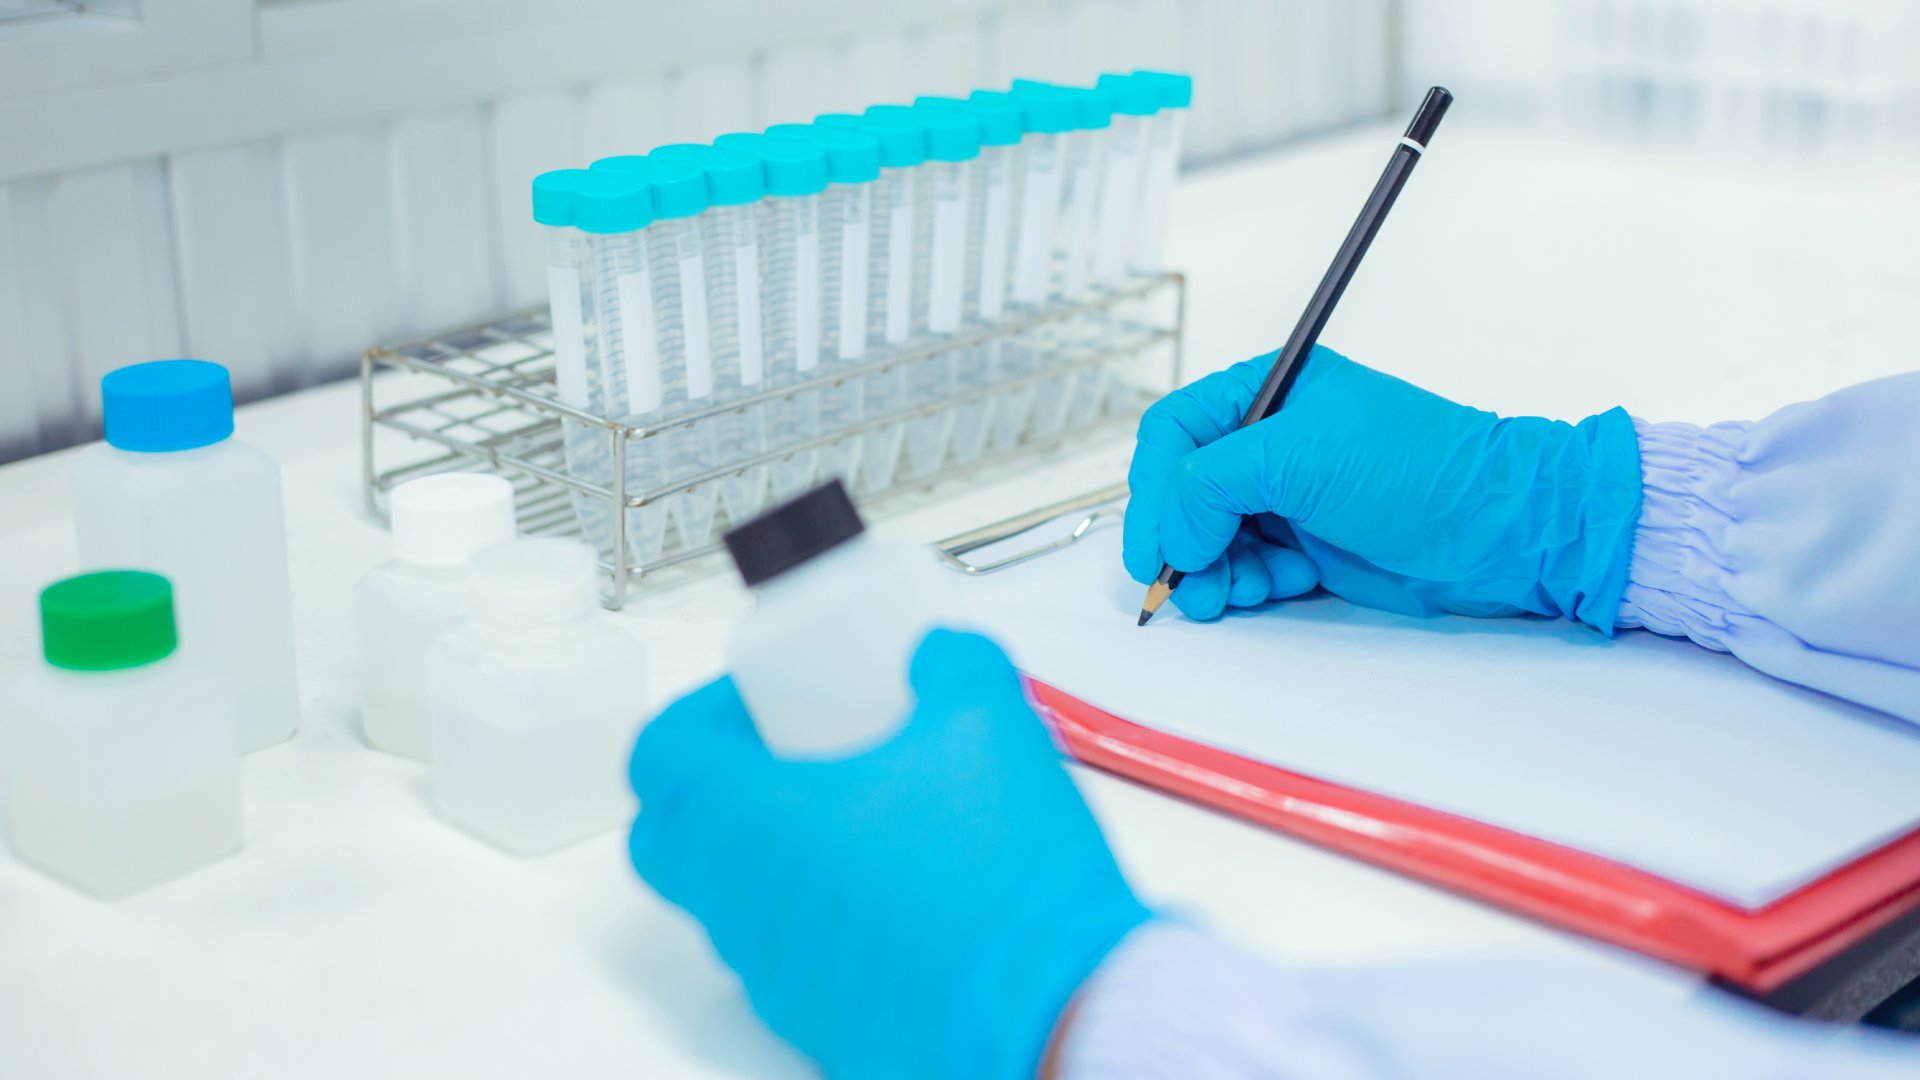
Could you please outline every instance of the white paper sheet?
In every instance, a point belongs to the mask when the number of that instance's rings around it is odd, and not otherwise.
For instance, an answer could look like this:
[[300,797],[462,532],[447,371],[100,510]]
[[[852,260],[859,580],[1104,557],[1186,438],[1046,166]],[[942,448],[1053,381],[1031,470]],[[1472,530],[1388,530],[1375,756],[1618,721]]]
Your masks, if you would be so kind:
[[1408,618],[1364,609],[1327,596],[1270,605],[1204,625],[1187,620],[1170,603],[1147,629],[1134,626],[1144,590],[1123,574],[1116,526],[1098,528],[1074,547],[955,588],[968,619],[1003,642],[1023,670],[1122,717],[1313,776],[1433,807],[1613,858],[1748,908],[1759,908],[1920,824],[1920,733],[1895,720],[1761,676],[1731,657],[1637,630],[1609,639],[1579,624],[1545,619]]

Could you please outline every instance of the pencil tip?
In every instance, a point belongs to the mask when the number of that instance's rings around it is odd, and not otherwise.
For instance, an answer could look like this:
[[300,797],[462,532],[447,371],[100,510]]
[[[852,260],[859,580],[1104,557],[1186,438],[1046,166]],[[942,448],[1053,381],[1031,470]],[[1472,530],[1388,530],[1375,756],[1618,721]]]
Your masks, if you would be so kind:
[[1153,616],[1153,612],[1149,610],[1143,609],[1140,613],[1136,626],[1144,627]]

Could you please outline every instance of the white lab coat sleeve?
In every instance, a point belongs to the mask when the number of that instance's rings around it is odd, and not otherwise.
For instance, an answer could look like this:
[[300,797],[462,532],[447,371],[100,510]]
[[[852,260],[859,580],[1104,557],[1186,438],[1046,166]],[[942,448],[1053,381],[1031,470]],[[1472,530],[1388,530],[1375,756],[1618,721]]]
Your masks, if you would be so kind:
[[1189,926],[1159,920],[1136,930],[1111,954],[1083,990],[1058,1055],[1059,1080],[1433,1080],[1696,1080],[1708,1076],[1750,1080],[1879,1080],[1920,1075],[1920,1039],[1793,1020],[1670,975],[1636,971],[1612,960],[1576,965],[1537,961],[1433,963],[1339,970],[1283,969],[1253,957]]
[[1727,653],[1770,675],[1920,722],[1920,371],[1859,384],[1813,402],[1791,405],[1760,421],[1698,426],[1637,420],[1645,498],[1617,624],[1687,638]]

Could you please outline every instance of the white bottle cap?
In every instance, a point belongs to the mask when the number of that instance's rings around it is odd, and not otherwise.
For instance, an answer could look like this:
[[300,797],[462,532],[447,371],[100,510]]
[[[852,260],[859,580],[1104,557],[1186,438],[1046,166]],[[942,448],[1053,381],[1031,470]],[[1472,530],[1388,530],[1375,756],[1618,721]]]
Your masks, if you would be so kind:
[[490,548],[472,557],[468,570],[470,613],[474,621],[512,628],[553,625],[575,620],[593,611],[599,600],[597,560],[591,548],[578,541],[559,539],[519,539]]
[[466,564],[475,553],[512,539],[516,535],[512,485],[502,477],[472,473],[449,473],[419,478],[397,486],[390,496],[390,525],[395,557],[402,562],[431,567],[458,567]]

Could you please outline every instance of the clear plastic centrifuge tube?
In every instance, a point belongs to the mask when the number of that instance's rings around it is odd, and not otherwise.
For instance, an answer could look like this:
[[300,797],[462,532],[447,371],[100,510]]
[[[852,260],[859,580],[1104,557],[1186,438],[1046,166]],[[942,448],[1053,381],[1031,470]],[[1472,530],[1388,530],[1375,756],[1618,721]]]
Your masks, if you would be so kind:
[[1130,75],[1101,75],[1097,86],[1111,95],[1115,109],[1107,139],[1107,152],[1103,167],[1094,270],[1095,281],[1110,285],[1129,274],[1137,244],[1136,225],[1140,219],[1149,128],[1160,109],[1160,94],[1150,80]]
[[[903,351],[911,337],[917,191],[920,169],[926,158],[924,125],[903,108],[893,115],[864,115],[828,114],[815,120],[820,126],[853,128],[873,136],[880,143],[881,175],[873,184],[870,260],[869,362]],[[893,485],[901,457],[905,429],[903,416],[867,432],[860,453],[858,490],[880,492]],[[896,365],[865,378],[865,417],[869,421],[901,413],[909,407],[904,369]]]
[[[685,162],[649,158],[646,173],[653,190],[655,221],[649,230],[649,247],[663,377],[664,403],[661,419],[666,428],[658,437],[666,442],[668,485],[678,485],[716,466],[718,454],[718,429],[713,417],[676,426],[676,419],[710,409],[714,403],[715,379],[711,343],[704,245],[699,218],[708,205],[705,176],[699,168]],[[684,549],[704,546],[711,538],[718,486],[704,482],[669,496],[668,508]]]
[[801,446],[820,435],[821,398],[815,383],[822,353],[819,214],[820,195],[826,188],[826,158],[820,148],[798,140],[748,133],[719,136],[715,146],[755,157],[760,162],[767,196],[760,204],[763,342],[769,390],[791,388],[791,392],[769,400],[765,408],[770,450],[796,449],[770,466],[770,484],[776,502],[811,486],[819,457],[813,448]]
[[[589,338],[594,302],[587,263],[587,240],[574,226],[574,191],[589,175],[588,170],[568,169],[541,173],[532,181],[532,209],[535,222],[544,227],[550,318],[558,397],[562,403],[588,412],[593,408],[589,395]],[[570,418],[562,422],[562,449],[568,475],[578,482],[607,487],[611,476],[610,440],[602,430]],[[571,493],[571,502],[583,534],[604,551],[610,548],[613,507],[577,491]],[[597,333],[593,334],[593,347],[598,350]]]
[[[1068,238],[1062,291],[1072,302],[1085,300],[1092,286],[1100,200],[1106,183],[1103,176],[1115,102],[1111,92],[1095,89],[1065,88],[1075,104],[1077,130],[1071,137],[1069,148]],[[1101,360],[1105,345],[1097,312],[1077,313],[1054,324],[1048,357],[1069,369],[1065,424],[1080,428],[1098,418],[1102,410],[1106,381]]]
[[1189,75],[1137,70],[1135,76],[1149,81],[1158,91],[1160,108],[1149,124],[1141,213],[1132,267],[1140,273],[1155,274],[1162,272],[1173,188],[1179,169],[1186,115],[1191,102],[1192,80]]
[[[587,248],[586,268],[596,344],[588,370],[588,396],[595,414],[641,428],[657,422],[663,397],[651,273],[647,252],[653,195],[636,158],[602,160],[575,193],[575,220]],[[641,494],[665,483],[665,443],[661,438],[622,441],[622,463],[612,461],[613,448],[605,431],[595,430],[601,464],[594,482],[611,490],[612,469],[623,466],[629,495]],[[663,503],[647,503],[626,513],[628,549],[641,572],[662,557],[669,513]],[[612,504],[595,500],[595,529],[582,531],[604,557],[611,553],[610,516]]]
[[[707,292],[715,388],[713,404],[724,405],[764,390],[766,368],[763,341],[761,262],[758,206],[766,192],[760,159],[737,151],[698,144],[675,144],[650,151],[651,159],[684,161],[698,166],[706,177],[709,206],[700,216],[706,260]],[[719,468],[761,457],[767,450],[766,410],[758,404],[713,417]],[[763,464],[746,466],[718,481],[719,495],[731,521],[741,523],[759,514],[768,497],[768,467]]]
[[[1067,135],[1077,122],[1073,100],[1056,88],[1019,84],[1027,87],[1011,96],[1022,107],[1025,130],[1016,171],[1022,192],[1012,287],[1012,303],[1032,313],[1043,312],[1056,297],[1052,287],[1059,278],[1054,269],[1066,260],[1054,258],[1059,239],[1066,233],[1062,214]],[[1003,450],[1030,436],[1047,437],[1059,432],[1069,401],[1067,379],[1049,376],[1032,384],[1031,407],[1021,416],[1003,408],[994,423],[993,445]],[[1001,367],[1006,379],[1024,379],[1042,376],[1042,361],[1052,358],[1052,337],[1037,329],[1001,343]]]
[[[823,376],[840,367],[856,367],[868,356],[870,251],[873,185],[880,175],[879,140],[851,127],[785,124],[768,128],[769,135],[803,140],[819,147],[826,155],[830,186],[821,197],[821,268],[824,345]],[[864,413],[865,384],[863,379],[851,378],[823,384],[819,389],[821,433],[849,432],[861,423]],[[819,477],[838,476],[850,486],[856,477],[863,438],[852,433],[820,449]]]
[[[933,339],[949,338],[961,332],[965,312],[968,237],[981,148],[981,124],[970,112],[928,107],[916,109],[927,130],[928,163],[922,167],[921,204],[930,220],[921,228],[927,243],[919,262],[925,267],[923,288],[918,290],[916,320]],[[983,428],[986,409],[984,398],[961,405],[954,401],[965,377],[965,390],[985,390],[987,372],[984,351],[948,348],[913,363],[907,368],[908,400],[918,407],[938,407],[907,422],[907,462],[911,475],[921,480],[934,474],[947,461],[955,429],[963,425],[970,440]]]

